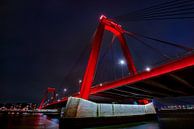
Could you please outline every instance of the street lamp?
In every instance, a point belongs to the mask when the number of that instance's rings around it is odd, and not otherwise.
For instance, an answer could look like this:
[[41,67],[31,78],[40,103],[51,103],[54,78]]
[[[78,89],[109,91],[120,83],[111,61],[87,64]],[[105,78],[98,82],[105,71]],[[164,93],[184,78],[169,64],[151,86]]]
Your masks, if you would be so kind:
[[151,69],[150,67],[146,67],[145,70],[146,71],[148,72],[152,70]]
[[63,91],[66,92],[67,90],[65,87]]
[[119,64],[121,65],[125,65],[125,60],[121,59],[120,61],[119,59]]
[[123,76],[123,67],[126,63],[125,60],[121,59],[120,58],[119,63],[121,66],[122,74],[122,78]]
[[56,94],[55,98],[56,96],[56,100],[57,98],[58,100],[59,94]]
[[65,88],[64,87],[63,92],[64,97],[66,92],[67,92],[67,88]]

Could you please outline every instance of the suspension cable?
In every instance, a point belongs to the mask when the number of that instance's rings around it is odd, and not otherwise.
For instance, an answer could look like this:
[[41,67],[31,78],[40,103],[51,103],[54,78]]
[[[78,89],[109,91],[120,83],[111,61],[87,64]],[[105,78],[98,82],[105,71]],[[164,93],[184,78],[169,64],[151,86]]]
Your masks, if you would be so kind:
[[135,36],[133,35],[138,36],[143,37],[143,38],[152,40],[157,42],[160,43],[167,45],[173,46],[184,50],[187,51],[193,51],[194,49],[194,48],[192,48],[181,45],[171,42],[158,39],[147,36],[133,32],[129,32],[125,31],[125,33],[128,33],[126,34],[133,36],[131,35]]
[[[101,59],[98,63],[98,69],[101,69],[99,71],[104,71],[105,68],[104,67],[105,58],[111,49],[114,41],[115,40],[115,36],[113,34],[113,37],[112,37],[110,45],[109,45],[104,49],[106,49],[103,54],[102,53]],[[105,75],[101,73],[101,74],[98,72],[97,72],[95,76],[98,77],[100,76],[102,78],[99,78],[100,80],[104,78],[103,75]]]
[[133,38],[137,41],[141,43],[147,47],[153,50],[158,53],[158,52],[164,57],[167,59],[171,59],[171,57],[170,57],[162,52],[160,52],[162,51],[148,44],[147,43],[136,36],[135,35],[131,35],[131,33],[126,32],[127,35]]
[[[194,18],[194,16],[190,14],[194,14],[194,12],[192,11],[194,8],[194,1],[192,0],[184,0],[186,1],[174,0],[176,1],[172,0],[174,1],[169,1],[165,3],[158,4],[147,8],[138,10],[127,14],[115,17],[116,20],[119,21],[130,21],[147,20],[157,20],[174,19],[179,19]],[[188,16],[185,16],[186,15]]]

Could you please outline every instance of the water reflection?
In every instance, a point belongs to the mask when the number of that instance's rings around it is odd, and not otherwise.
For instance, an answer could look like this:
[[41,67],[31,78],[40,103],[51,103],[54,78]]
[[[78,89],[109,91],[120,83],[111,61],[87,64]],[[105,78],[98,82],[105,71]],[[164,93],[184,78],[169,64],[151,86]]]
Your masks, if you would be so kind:
[[[30,114],[22,115],[12,115],[0,114],[0,129],[59,129],[59,118],[49,117],[47,115],[39,114],[34,115]],[[194,129],[194,124],[193,126],[194,120],[194,119],[187,119],[189,118],[185,119],[177,120],[173,119],[162,119],[162,121],[156,122],[158,121],[149,122],[145,122],[131,123],[123,125],[115,125],[102,127],[90,128],[91,129]]]
[[[151,122],[153,123],[148,123],[141,125],[138,126],[125,128],[126,129],[160,129],[159,124],[155,122]],[[123,128],[122,127],[122,129],[123,129]]]
[[88,129],[161,129],[158,123],[159,122],[141,122],[143,123],[128,124],[118,125],[112,126],[108,126],[93,128],[85,128]]
[[37,115],[0,115],[0,126],[1,124],[0,128],[3,129],[57,129],[59,128],[58,124],[58,120],[57,119],[53,119],[48,117],[45,115],[39,114],[35,114]]

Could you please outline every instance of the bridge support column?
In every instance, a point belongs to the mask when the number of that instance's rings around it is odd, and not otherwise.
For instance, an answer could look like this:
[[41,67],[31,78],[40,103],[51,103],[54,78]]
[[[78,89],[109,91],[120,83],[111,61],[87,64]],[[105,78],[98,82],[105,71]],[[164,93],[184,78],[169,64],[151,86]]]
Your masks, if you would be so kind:
[[132,58],[132,56],[128,47],[125,39],[123,35],[124,34],[120,34],[118,37],[118,38],[120,42],[121,48],[123,52],[123,56],[124,55],[127,62],[128,69],[131,75],[133,75],[137,74],[137,70],[136,70],[134,62]]
[[101,23],[100,23],[95,34],[95,36],[92,42],[92,48],[88,62],[87,66],[83,79],[81,87],[80,96],[80,97],[84,99],[88,99],[90,93],[90,89],[94,78],[95,70],[96,72],[96,67],[99,55],[101,45],[102,41],[103,34],[104,30],[104,25]]

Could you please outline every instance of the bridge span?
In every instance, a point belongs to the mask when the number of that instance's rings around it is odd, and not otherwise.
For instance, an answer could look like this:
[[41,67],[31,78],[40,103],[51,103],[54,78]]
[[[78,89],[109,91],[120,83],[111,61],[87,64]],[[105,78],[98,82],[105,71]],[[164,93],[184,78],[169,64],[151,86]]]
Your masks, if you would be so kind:
[[[98,27],[96,32],[92,41],[92,46],[90,55],[84,76],[81,84],[81,88],[80,92],[74,94],[71,96],[90,100],[95,102],[118,103],[128,103],[130,99],[132,99],[143,102],[144,104],[148,103],[150,99],[156,98],[171,97],[186,96],[190,96],[194,95],[194,84],[193,80],[194,74],[194,53],[193,49],[189,49],[190,51],[185,55],[154,68],[138,73],[133,61],[133,59],[126,43],[124,35],[125,33],[136,36],[134,33],[130,33],[124,30],[120,25],[116,23],[112,20],[102,15],[100,18]],[[117,37],[120,42],[121,47],[127,63],[128,69],[131,74],[125,77],[123,77],[114,81],[101,83],[97,85],[92,85],[93,80],[94,80],[97,63],[102,41],[103,33],[106,30],[110,32]],[[69,97],[64,97],[63,99],[44,104],[45,98],[43,99],[39,108],[41,109],[63,107],[66,103]],[[55,89],[49,88],[47,92],[51,92],[55,95]],[[181,45],[177,47],[182,47]]]
[[[186,56],[172,61],[168,63],[155,68],[145,72],[139,73],[133,76],[129,76],[116,81],[110,82],[106,82],[98,85],[92,86],[89,99],[90,100],[97,102],[110,102],[125,103],[131,98],[141,99],[145,98],[150,99],[157,97],[155,98],[169,97],[188,96],[192,96],[194,93],[194,84],[193,80],[194,74],[194,55],[193,53],[191,54]],[[50,108],[60,106],[58,107],[64,106],[68,99],[66,96],[65,98],[61,99],[63,100],[53,102],[44,106],[44,107],[41,108]],[[71,95],[74,97],[80,97],[80,93],[75,93],[77,94]]]

